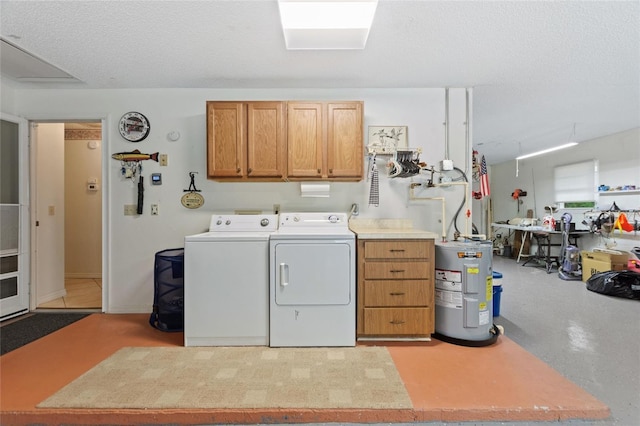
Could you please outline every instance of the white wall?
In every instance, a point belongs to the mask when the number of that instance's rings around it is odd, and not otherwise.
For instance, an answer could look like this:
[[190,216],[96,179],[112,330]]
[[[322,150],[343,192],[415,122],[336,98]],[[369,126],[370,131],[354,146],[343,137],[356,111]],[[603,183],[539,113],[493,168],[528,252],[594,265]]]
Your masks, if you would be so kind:
[[[101,236],[102,228],[102,193],[101,170],[101,140],[91,140],[97,145],[95,149],[91,149],[88,145],[89,139],[65,139],[64,153],[66,166],[64,170],[65,176],[65,278],[101,278],[102,270],[102,240]],[[97,190],[88,190],[88,178],[97,178]]]
[[4,77],[0,76],[0,103],[1,111],[4,113],[16,115],[14,112],[14,89],[10,82]]
[[[409,179],[386,179],[384,162],[380,160],[380,207],[368,207],[369,183],[365,180],[355,183],[332,183],[330,199],[300,198],[298,183],[222,183],[206,180],[206,140],[205,101],[210,100],[364,100],[365,128],[369,125],[407,125],[409,146],[422,148],[421,160],[430,165],[438,164],[445,154],[445,89],[342,89],[331,90],[309,89],[255,90],[183,89],[161,90],[17,90],[15,96],[15,114],[31,120],[48,120],[105,119],[103,186],[108,213],[105,219],[107,249],[104,253],[107,299],[105,305],[106,312],[150,312],[153,295],[153,265],[155,252],[168,248],[182,247],[184,236],[205,231],[212,213],[231,212],[236,209],[258,209],[271,211],[273,204],[280,204],[283,211],[307,210],[330,211],[348,211],[352,203],[360,204],[361,217],[413,219],[416,227],[440,233],[440,204],[425,202],[408,202]],[[168,168],[147,160],[142,164],[145,186],[144,215],[133,217],[123,215],[123,204],[136,204],[136,183],[122,178],[120,171],[120,163],[110,158],[111,154],[135,149],[146,153],[161,152],[169,155]],[[470,145],[465,142],[465,89],[450,89],[449,158],[468,174],[470,161]],[[120,137],[117,128],[118,119],[128,111],[137,111],[146,115],[151,124],[151,135],[139,144],[128,143]],[[195,184],[205,199],[205,205],[199,210],[188,210],[181,206],[180,198],[189,184],[189,172],[197,172]],[[427,190],[429,196],[444,195],[448,198],[446,220],[447,225],[464,196],[461,187]],[[159,171],[163,176],[163,186],[149,186],[149,175]],[[160,205],[160,216],[150,216],[149,206],[152,202]],[[172,131],[179,131],[182,137],[176,142],[169,141],[166,135]],[[466,227],[464,221],[459,221],[460,228]]]
[[[634,185],[640,189],[640,129],[636,128],[623,132],[583,142],[574,147],[541,156],[520,161],[517,177],[515,160],[492,166],[489,171],[491,186],[494,222],[508,220],[517,217],[526,217],[526,209],[533,209],[535,217],[542,218],[545,214],[544,206],[555,203],[553,173],[554,167],[594,159],[599,162],[599,184],[613,186]],[[615,238],[603,239],[594,236],[581,239],[582,248],[589,249],[593,247],[616,244],[617,248],[627,250],[640,245],[640,237],[627,233],[622,235],[616,232]],[[640,209],[640,194],[623,194],[619,195],[598,196],[598,205],[601,210],[608,209],[614,201],[622,209]],[[516,202],[512,199],[511,194],[517,188],[526,190],[528,195],[522,198],[524,202],[518,214]],[[574,217],[579,216],[583,211],[574,212]],[[556,213],[556,219],[561,216]]]

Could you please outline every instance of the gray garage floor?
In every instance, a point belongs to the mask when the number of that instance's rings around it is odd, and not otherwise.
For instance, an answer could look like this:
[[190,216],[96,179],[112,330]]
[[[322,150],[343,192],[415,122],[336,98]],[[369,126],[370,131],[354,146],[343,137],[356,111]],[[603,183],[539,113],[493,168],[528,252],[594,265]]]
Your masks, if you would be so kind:
[[503,274],[503,288],[500,315],[494,322],[503,326],[507,336],[610,407],[612,416],[610,420],[595,423],[602,425],[640,425],[640,301],[602,295],[587,290],[583,281],[564,281],[559,279],[556,271],[547,274],[545,269],[530,265],[522,266],[511,259],[494,256],[493,269]]

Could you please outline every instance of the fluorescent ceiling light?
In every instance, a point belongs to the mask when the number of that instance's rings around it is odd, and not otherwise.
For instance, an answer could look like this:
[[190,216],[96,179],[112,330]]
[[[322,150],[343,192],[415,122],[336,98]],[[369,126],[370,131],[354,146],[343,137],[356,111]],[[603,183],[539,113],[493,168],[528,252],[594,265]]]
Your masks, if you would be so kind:
[[364,49],[377,5],[377,0],[353,0],[349,1],[313,0],[278,0],[281,21],[287,49]]
[[574,146],[578,144],[577,142],[571,142],[566,144],[547,149],[524,155],[517,157],[516,160],[520,160],[540,155],[559,150]]

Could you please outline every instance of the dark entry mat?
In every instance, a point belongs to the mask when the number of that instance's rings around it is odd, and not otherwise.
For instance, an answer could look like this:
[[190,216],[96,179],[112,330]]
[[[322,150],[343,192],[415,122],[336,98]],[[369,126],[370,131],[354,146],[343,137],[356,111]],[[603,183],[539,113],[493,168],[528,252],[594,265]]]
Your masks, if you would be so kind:
[[36,313],[0,327],[0,355],[3,355],[60,329],[89,315],[86,313]]

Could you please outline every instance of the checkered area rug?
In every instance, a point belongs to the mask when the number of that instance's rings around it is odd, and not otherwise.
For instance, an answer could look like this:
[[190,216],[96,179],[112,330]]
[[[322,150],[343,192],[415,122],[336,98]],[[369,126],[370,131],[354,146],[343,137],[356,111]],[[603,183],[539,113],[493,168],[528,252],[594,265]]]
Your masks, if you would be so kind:
[[149,409],[190,408],[291,408],[328,409],[333,408],[410,409],[412,404],[388,351],[383,347],[325,348],[213,347],[128,347],[120,350],[38,405],[39,408],[145,408]]

